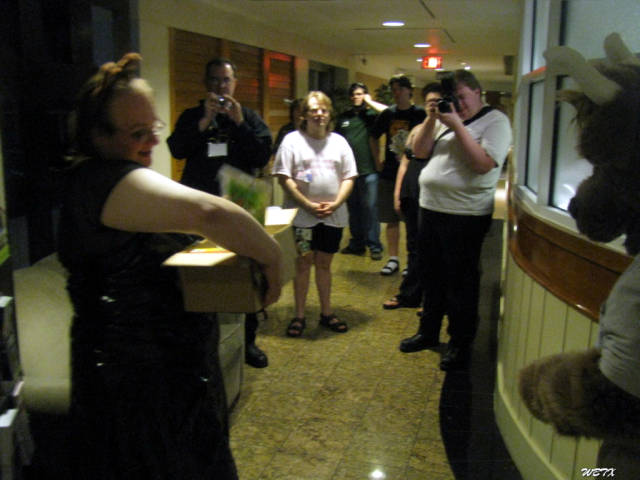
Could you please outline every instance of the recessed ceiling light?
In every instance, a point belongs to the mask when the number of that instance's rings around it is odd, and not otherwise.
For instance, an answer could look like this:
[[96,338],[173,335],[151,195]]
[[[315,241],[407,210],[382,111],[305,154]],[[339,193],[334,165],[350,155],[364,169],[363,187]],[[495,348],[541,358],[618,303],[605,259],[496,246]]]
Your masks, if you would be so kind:
[[382,23],[383,26],[392,27],[399,27],[404,26],[404,22],[400,21],[386,21]]
[[421,62],[423,61],[423,57],[420,57],[416,59],[417,62]]
[[418,43],[414,44],[414,47],[419,48],[427,48],[431,46],[431,44],[427,43]]

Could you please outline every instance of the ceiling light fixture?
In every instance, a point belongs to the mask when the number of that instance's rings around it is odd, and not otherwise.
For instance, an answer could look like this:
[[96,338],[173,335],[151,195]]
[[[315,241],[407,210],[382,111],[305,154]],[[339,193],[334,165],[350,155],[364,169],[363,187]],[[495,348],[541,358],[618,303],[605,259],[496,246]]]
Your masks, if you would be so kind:
[[386,21],[382,23],[383,26],[390,27],[401,27],[405,25],[404,22],[400,21]]
[[415,46],[413,47],[418,48],[427,48],[431,46],[431,44],[427,43],[417,43],[413,45]]

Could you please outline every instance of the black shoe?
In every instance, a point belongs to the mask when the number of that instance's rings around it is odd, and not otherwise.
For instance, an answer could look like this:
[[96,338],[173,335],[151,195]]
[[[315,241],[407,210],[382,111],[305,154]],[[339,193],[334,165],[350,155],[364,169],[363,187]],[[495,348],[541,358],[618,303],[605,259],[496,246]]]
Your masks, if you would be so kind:
[[356,249],[351,246],[352,245],[348,245],[341,250],[340,249],[340,253],[345,254],[360,255],[364,255],[366,251],[364,247],[360,249]]
[[439,346],[439,340],[428,337],[425,334],[418,333],[411,337],[405,339],[401,341],[399,349],[405,353],[410,353],[432,348]]
[[245,346],[245,363],[255,368],[263,368],[268,366],[268,359],[265,353],[254,343]]
[[440,363],[440,369],[444,371],[464,370],[469,366],[470,356],[470,352],[471,350],[469,346],[461,347],[449,343]]

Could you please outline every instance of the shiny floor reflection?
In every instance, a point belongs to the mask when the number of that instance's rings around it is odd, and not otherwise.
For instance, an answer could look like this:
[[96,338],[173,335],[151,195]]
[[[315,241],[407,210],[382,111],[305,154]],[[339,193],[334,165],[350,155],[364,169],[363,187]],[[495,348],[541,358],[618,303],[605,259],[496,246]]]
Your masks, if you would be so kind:
[[401,278],[399,274],[386,278],[378,273],[384,261],[373,261],[368,257],[337,254],[334,261],[333,303],[336,314],[348,322],[350,329],[347,334],[338,334],[318,326],[319,310],[315,290],[310,290],[306,329],[301,339],[286,338],[286,325],[293,315],[292,288],[288,285],[278,305],[270,308],[268,320],[260,326],[257,343],[269,354],[270,366],[260,370],[246,367],[242,393],[232,413],[232,445],[241,480],[419,480],[471,479],[521,480],[504,446],[494,421],[492,408],[495,362],[495,323],[497,318],[502,234],[502,221],[495,221],[484,248],[480,331],[474,346],[471,369],[467,372],[446,375],[437,368],[446,337],[442,333],[440,349],[403,355],[398,349],[399,340],[416,332],[417,324],[416,309],[382,310],[382,302],[396,293]]

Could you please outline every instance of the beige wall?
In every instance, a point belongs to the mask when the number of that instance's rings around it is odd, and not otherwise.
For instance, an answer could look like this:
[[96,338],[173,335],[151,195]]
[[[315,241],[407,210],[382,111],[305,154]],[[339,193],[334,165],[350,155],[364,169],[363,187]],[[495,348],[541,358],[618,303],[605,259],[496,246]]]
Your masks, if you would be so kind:
[[[215,7],[192,0],[139,0],[140,53],[143,57],[142,75],[149,81],[156,94],[156,107],[160,118],[166,121],[170,121],[169,75],[169,28],[173,27],[260,47],[296,56],[296,69],[297,75],[296,94],[301,97],[306,93],[308,82],[308,60],[314,60],[349,69],[352,64],[352,58],[347,54],[333,48],[325,47],[285,33],[265,28],[262,24],[252,23],[241,17],[224,12]],[[170,155],[165,141],[171,130],[170,126],[162,135],[161,141],[154,151],[154,169],[167,176],[171,175]]]

